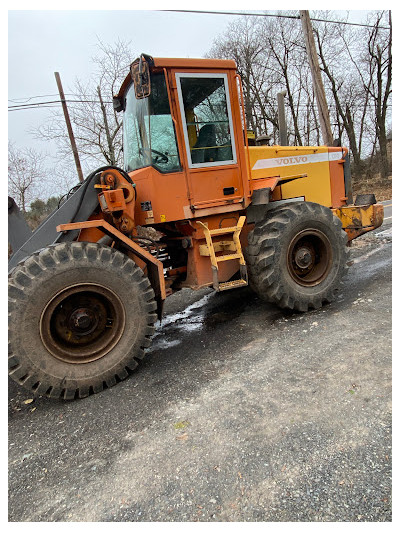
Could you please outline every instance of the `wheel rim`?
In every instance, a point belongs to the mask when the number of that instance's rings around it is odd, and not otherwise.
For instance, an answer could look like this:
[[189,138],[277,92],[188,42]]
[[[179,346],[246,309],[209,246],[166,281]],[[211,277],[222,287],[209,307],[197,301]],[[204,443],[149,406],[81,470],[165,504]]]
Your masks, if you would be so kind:
[[315,229],[308,229],[297,233],[290,243],[287,256],[287,265],[289,273],[296,283],[303,286],[312,286],[317,285],[323,281],[328,275],[330,271],[332,263],[332,247],[326,235],[320,231]]
[[119,342],[125,327],[125,312],[120,298],[108,288],[97,284],[86,283],[73,285],[64,289],[55,295],[47,304],[40,319],[40,333],[43,344],[52,355],[62,361],[69,363],[87,363],[104,357]]

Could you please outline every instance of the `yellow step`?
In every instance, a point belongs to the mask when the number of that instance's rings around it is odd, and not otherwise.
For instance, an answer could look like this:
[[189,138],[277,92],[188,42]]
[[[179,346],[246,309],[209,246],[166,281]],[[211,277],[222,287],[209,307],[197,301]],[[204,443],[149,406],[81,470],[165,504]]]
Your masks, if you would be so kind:
[[248,285],[247,281],[243,279],[239,279],[239,280],[224,282],[219,283],[218,291],[230,290],[231,289],[243,287]]
[[236,259],[240,259],[243,257],[242,254],[234,253],[233,254],[229,254],[225,255],[217,256],[215,258],[217,262],[231,260]]
[[236,225],[235,227],[221,228],[208,230],[209,232],[212,236],[221,235],[237,232],[238,228]]

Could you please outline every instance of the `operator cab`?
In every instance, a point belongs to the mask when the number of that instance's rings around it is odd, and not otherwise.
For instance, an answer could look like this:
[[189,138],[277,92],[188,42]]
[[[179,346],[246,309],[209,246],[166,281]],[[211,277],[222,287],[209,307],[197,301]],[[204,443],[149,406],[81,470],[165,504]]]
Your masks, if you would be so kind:
[[[122,99],[115,97],[116,107],[124,110],[123,128],[124,142],[124,164],[126,172],[133,171],[146,166],[155,166],[160,172],[173,172],[181,169],[176,133],[172,117],[165,73],[165,69],[160,71],[147,68],[145,76],[150,78],[145,90],[141,90],[140,80],[141,76],[136,72],[140,67],[140,59],[132,64],[131,73],[131,82]],[[190,167],[207,164],[236,163],[236,157],[234,140],[231,134],[233,130],[227,75],[223,73],[193,73],[176,73],[179,106],[184,129],[184,138]],[[148,56],[140,56],[148,59],[145,66],[154,65],[154,60]]]
[[[131,64],[131,71],[123,83],[118,96],[114,97],[114,106],[117,111],[124,111],[123,123],[124,169],[129,172],[137,185],[138,199],[146,195],[147,190],[156,190],[161,194],[152,202],[153,222],[184,219],[201,216],[201,209],[222,207],[234,203],[246,208],[248,193],[248,177],[244,141],[244,126],[239,100],[239,79],[234,61],[226,60],[152,58],[143,54]],[[164,189],[167,194],[160,198]],[[170,179],[167,188],[165,179]]]

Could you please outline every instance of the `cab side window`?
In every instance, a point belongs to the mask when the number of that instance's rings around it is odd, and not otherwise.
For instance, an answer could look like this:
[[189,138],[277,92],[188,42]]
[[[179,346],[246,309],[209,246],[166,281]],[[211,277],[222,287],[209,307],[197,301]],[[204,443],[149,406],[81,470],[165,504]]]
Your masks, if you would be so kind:
[[177,74],[181,109],[184,126],[185,139],[190,167],[200,167],[235,163],[236,159],[234,143],[232,136],[232,120],[229,101],[226,75]]

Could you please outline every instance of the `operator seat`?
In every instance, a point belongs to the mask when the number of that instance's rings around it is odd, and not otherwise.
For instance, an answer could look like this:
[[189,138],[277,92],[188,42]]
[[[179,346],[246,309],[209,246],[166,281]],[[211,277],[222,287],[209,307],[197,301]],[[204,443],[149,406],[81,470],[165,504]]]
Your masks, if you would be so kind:
[[218,149],[216,146],[216,124],[206,124],[200,129],[198,138],[196,143],[193,147],[191,153],[192,163],[201,163],[214,161],[218,161]]

